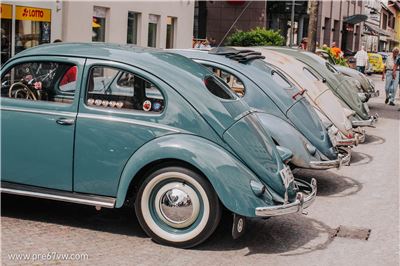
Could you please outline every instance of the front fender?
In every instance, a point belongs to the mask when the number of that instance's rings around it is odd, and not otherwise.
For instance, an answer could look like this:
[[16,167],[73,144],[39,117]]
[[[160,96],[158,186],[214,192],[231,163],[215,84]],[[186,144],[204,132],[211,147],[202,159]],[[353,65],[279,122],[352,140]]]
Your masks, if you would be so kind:
[[[292,125],[280,118],[269,114],[263,113],[257,113],[258,116],[264,128],[269,132],[271,136],[277,143],[277,145],[282,146],[289,149],[293,152],[293,157],[291,161],[292,164],[298,167],[305,168],[311,168],[310,163],[312,161],[318,161],[322,159],[312,156],[306,147],[307,144],[312,146],[306,138],[295,128]],[[315,154],[319,154],[318,152]]]
[[218,195],[220,200],[226,208],[233,212],[243,216],[251,217],[255,217],[255,208],[259,206],[273,205],[272,196],[270,193],[265,193],[263,198],[257,197],[251,188],[250,183],[253,180],[261,183],[254,173],[245,166],[235,157],[220,146],[206,139],[197,136],[186,134],[172,134],[155,139],[145,144],[131,156],[122,173],[117,194],[116,207],[121,207],[125,200],[128,189],[134,177],[142,168],[151,163],[158,160],[169,159],[180,160],[189,163],[201,171],[206,176]]

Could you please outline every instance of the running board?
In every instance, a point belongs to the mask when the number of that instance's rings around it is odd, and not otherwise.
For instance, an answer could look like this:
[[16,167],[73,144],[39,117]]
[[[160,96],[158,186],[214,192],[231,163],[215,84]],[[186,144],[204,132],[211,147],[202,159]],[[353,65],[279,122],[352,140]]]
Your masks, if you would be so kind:
[[6,182],[1,182],[0,193],[12,194],[24,196],[40,198],[61,201],[101,207],[110,208],[114,208],[116,199],[112,197],[102,196],[93,195],[80,193],[63,191],[37,187]]

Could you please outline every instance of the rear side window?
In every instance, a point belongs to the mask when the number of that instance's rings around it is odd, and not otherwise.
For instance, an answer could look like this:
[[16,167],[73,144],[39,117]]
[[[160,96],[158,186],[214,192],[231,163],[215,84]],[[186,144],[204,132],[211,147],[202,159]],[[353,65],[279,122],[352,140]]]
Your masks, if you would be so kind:
[[106,108],[130,110],[140,111],[154,113],[161,113],[164,109],[164,98],[161,92],[154,84],[135,74],[121,69],[101,66],[96,66],[91,69],[88,82],[86,102],[87,105],[100,108]]
[[243,97],[245,94],[245,88],[243,83],[239,78],[232,74],[213,66],[204,65],[208,68],[208,69],[214,73],[214,75],[222,79],[229,87],[234,93],[240,97]]
[[220,80],[217,78],[213,76],[209,76],[205,78],[204,83],[208,90],[214,95],[220,98],[224,99],[231,100],[235,99],[234,94],[230,91],[229,87]]

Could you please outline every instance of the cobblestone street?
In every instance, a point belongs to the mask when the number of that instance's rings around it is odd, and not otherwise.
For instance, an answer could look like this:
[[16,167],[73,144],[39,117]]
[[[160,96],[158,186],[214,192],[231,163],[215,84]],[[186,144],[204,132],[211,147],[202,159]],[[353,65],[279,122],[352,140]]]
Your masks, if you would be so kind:
[[[1,197],[1,245],[3,265],[37,264],[122,265],[305,265],[399,265],[399,134],[400,122],[399,101],[395,107],[384,104],[383,85],[379,74],[372,77],[381,93],[381,97],[370,99],[369,104],[372,113],[379,113],[380,118],[375,128],[367,128],[366,143],[353,148],[352,166],[330,171],[294,170],[295,176],[307,179],[315,177],[318,183],[318,195],[316,201],[308,210],[308,215],[290,215],[262,220],[249,220],[246,234],[239,239],[233,240],[231,236],[231,214],[225,214],[220,226],[212,237],[198,247],[188,250],[177,249],[155,244],[141,229],[132,209],[103,209],[97,212],[94,207],[37,199],[7,195]],[[46,253],[69,254],[87,254],[87,258],[79,260],[18,260],[11,257],[16,254],[48,254]],[[348,227],[354,234],[354,229],[371,229],[368,239],[357,239],[357,235],[338,234],[338,227]]]

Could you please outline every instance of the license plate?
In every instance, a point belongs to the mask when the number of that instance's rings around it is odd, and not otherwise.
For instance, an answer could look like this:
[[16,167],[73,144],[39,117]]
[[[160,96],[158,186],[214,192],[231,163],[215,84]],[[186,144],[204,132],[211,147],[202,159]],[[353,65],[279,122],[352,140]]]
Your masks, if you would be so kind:
[[290,183],[292,183],[294,181],[294,177],[289,167],[287,166],[286,166],[280,171],[280,175],[282,179],[284,185],[286,189],[289,187]]
[[368,114],[370,112],[369,107],[367,103],[363,103],[364,107]]

